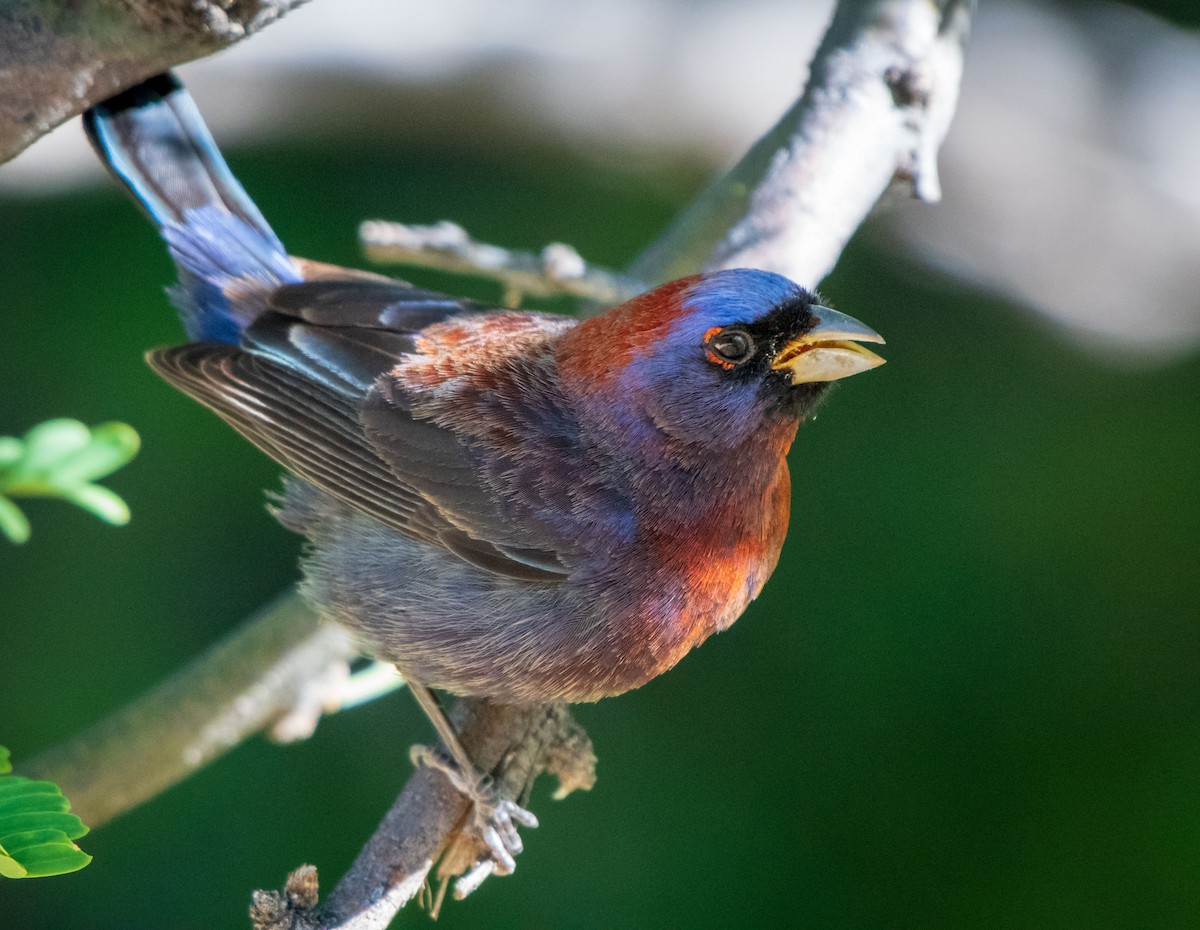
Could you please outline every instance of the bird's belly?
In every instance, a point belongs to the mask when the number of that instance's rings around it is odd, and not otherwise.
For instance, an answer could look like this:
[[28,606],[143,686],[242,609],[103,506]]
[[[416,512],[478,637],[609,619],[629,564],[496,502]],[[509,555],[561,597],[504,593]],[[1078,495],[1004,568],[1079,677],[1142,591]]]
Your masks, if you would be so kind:
[[653,676],[656,659],[637,640],[627,618],[637,611],[622,591],[608,590],[608,597],[587,581],[532,582],[498,575],[465,562],[443,548],[410,538],[354,511],[309,485],[290,481],[279,517],[287,526],[305,534],[312,543],[303,560],[302,593],[320,614],[354,631],[373,655],[392,663],[409,679],[460,694],[511,702],[589,701],[627,691]]
[[498,575],[465,562],[442,548],[412,539],[350,509],[306,485],[293,484],[280,518],[313,541],[303,563],[305,578],[300,590],[320,613],[358,633],[371,653],[392,663],[409,679],[456,693],[510,702],[592,701],[636,688],[671,667],[708,635],[731,624],[762,585],[757,570],[728,555],[699,564],[690,560],[652,559],[640,551],[625,551],[561,581],[533,582]]

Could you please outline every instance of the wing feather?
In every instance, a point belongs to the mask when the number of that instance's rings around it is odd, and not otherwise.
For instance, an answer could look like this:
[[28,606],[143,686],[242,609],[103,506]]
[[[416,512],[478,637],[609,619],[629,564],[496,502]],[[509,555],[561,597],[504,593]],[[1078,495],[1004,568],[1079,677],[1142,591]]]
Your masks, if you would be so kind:
[[424,327],[483,308],[394,281],[366,275],[344,278],[330,277],[282,286],[268,296],[269,309],[246,330],[239,346],[205,341],[149,353],[150,366],[169,382],[220,415],[243,436],[294,474],[390,527],[436,546],[488,571],[528,581],[562,580],[567,573],[571,544],[535,524],[526,525],[499,499],[471,442],[454,430],[414,415],[411,402],[387,375],[417,350],[414,336]]

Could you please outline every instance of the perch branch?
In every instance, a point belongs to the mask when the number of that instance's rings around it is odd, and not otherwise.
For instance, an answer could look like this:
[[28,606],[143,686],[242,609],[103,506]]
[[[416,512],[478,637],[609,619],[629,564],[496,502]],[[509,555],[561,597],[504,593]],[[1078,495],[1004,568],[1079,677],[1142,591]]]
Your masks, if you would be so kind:
[[0,5],[0,101],[0,163],[9,160],[45,133],[91,106],[167,68],[208,55],[263,28],[304,0],[253,0],[231,4],[228,0],[83,0],[69,4],[58,0],[4,0]]
[[[309,866],[292,874],[283,892],[255,892],[251,913],[254,930],[384,930],[397,912],[423,888],[433,864],[441,858],[439,874],[444,892],[446,880],[473,864],[481,851],[474,840],[459,832],[469,804],[438,771],[421,767],[412,774],[399,797],[321,909],[316,909],[316,872]],[[590,743],[563,706],[503,706],[474,700],[458,702],[451,715],[463,743],[482,772],[490,772],[505,795],[524,800],[538,774],[547,771],[559,778],[558,798],[575,789],[589,789],[594,781],[595,758]],[[474,873],[475,885],[458,884],[456,896],[463,897],[483,879]]]
[[[814,62],[810,83],[796,105],[728,175],[713,185],[629,270],[630,279],[653,283],[708,268],[756,266],[815,284],[832,266],[850,236],[897,175],[912,181],[918,197],[937,199],[936,154],[954,109],[971,6],[968,0],[842,0]],[[381,929],[412,896],[432,864],[437,846],[428,836],[461,818],[464,803],[442,783],[430,784],[430,772],[416,772],[397,807],[414,794],[426,794],[414,821],[389,815],[368,844],[374,852],[360,856],[339,885],[319,924],[322,930]],[[405,245],[405,260],[427,259],[446,270],[464,270],[457,264],[477,262],[492,276],[515,265],[505,250],[473,244],[462,230],[452,226],[452,248],[430,248],[421,234]],[[459,871],[473,860],[446,855],[441,863],[444,873]],[[422,856],[395,865],[418,837]],[[487,875],[467,874],[457,887],[467,892]],[[498,718],[491,718],[498,735],[507,726]],[[535,267],[529,255],[521,272]],[[379,862],[394,864],[380,873]],[[510,743],[510,753],[523,744]]]
[[496,280],[505,286],[505,305],[518,306],[523,295],[542,297],[570,296],[610,306],[637,295],[645,288],[640,283],[612,271],[587,264],[573,247],[560,243],[549,244],[538,254],[512,250],[472,240],[463,228],[446,220],[430,227],[375,220],[361,223],[358,237],[371,261],[430,268]]

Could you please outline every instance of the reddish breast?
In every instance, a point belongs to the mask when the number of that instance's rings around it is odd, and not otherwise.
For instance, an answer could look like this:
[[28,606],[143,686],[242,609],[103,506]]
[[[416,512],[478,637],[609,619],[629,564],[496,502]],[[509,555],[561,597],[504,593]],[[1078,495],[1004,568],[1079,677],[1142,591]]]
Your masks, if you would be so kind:
[[653,677],[677,663],[688,651],[712,634],[730,627],[761,590],[777,564],[787,530],[790,508],[790,480],[784,446],[770,458],[773,464],[769,477],[754,488],[754,481],[723,498],[698,524],[666,523],[649,531],[645,544],[658,566],[656,589],[647,591],[640,613],[638,638],[653,658]]

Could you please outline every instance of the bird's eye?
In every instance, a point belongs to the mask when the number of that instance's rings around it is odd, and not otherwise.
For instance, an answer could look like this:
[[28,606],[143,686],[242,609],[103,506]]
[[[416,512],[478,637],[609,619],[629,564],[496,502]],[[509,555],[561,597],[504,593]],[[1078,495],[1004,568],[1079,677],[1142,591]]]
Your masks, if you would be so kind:
[[754,344],[750,335],[743,330],[735,328],[717,328],[710,329],[706,334],[705,345],[710,361],[727,368],[743,363],[751,358],[754,352]]

